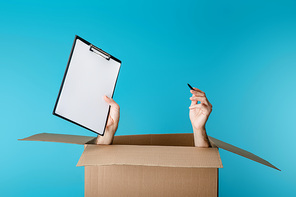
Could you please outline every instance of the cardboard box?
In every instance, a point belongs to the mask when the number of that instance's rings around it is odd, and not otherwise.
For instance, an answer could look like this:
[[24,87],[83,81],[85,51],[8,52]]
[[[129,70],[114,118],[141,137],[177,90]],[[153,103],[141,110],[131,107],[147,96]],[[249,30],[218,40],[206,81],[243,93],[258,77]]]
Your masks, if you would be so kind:
[[85,166],[85,196],[89,197],[96,196],[162,196],[206,196],[204,197],[218,196],[219,180],[219,168],[223,168],[219,153],[218,148],[224,149],[270,167],[279,170],[279,169],[265,160],[249,152],[214,138],[209,137],[211,148],[202,148],[194,147],[193,134],[165,134],[143,135],[115,136],[113,145],[94,145],[95,137],[42,133],[20,140],[35,141],[59,142],[85,145],[85,149],[78,162],[77,166]]

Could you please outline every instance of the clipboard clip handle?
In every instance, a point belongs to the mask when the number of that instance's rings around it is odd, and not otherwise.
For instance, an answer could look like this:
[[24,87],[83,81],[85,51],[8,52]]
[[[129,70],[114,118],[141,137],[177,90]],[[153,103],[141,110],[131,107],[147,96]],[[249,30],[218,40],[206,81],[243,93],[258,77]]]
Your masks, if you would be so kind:
[[91,51],[101,56],[107,60],[110,60],[111,56],[111,55],[102,50],[103,49],[98,48],[95,46],[91,44],[90,47],[90,51]]

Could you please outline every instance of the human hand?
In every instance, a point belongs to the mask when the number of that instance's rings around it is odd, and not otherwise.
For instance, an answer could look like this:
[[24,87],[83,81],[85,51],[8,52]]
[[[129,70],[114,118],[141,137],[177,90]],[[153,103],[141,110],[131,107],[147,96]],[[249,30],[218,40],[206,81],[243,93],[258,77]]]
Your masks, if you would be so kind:
[[[205,130],[205,125],[212,110],[212,105],[208,100],[204,92],[197,88],[192,88],[195,90],[190,90],[191,94],[192,92],[192,97],[190,97],[191,102],[192,100],[190,107],[189,106],[190,111],[189,114],[193,129],[194,130]],[[198,101],[200,102],[198,105]]]
[[[192,88],[194,89],[189,91],[193,94],[191,98],[190,96],[191,104],[189,108],[190,110],[189,114],[193,129],[194,133],[194,138],[195,146],[202,147],[208,147],[210,146],[207,135],[205,127],[205,125],[212,110],[212,106],[211,104],[206,97],[205,93],[200,90],[197,88]],[[198,101],[200,102],[198,105]]]
[[111,98],[110,98],[105,95],[104,98],[105,101],[111,106],[107,123],[105,131],[104,136],[100,136],[99,134],[96,140],[96,144],[112,144],[115,133],[118,127],[119,120],[120,114],[120,108],[118,104]]

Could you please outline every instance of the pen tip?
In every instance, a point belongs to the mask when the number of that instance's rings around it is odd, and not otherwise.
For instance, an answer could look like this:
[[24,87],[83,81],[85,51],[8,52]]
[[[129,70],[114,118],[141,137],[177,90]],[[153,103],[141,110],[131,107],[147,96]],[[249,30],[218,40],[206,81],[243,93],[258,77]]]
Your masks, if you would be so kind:
[[193,90],[192,86],[188,83],[187,82],[188,87],[192,90]]

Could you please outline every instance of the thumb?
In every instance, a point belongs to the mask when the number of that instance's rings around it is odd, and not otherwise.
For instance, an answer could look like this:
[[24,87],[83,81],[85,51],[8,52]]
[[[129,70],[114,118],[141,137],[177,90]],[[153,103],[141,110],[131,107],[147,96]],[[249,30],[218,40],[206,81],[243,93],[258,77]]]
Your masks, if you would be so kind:
[[120,108],[119,107],[119,105],[111,98],[105,95],[104,96],[104,100],[110,105],[112,106],[110,107],[114,107],[116,109]]
[[119,119],[119,114],[120,108],[118,104],[111,98],[110,98],[105,95],[104,98],[105,101],[111,106],[110,113],[111,117],[116,121],[120,120]]

